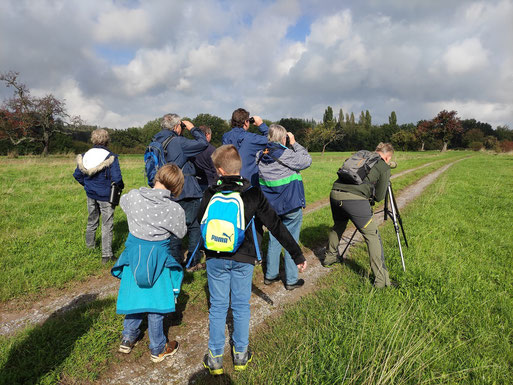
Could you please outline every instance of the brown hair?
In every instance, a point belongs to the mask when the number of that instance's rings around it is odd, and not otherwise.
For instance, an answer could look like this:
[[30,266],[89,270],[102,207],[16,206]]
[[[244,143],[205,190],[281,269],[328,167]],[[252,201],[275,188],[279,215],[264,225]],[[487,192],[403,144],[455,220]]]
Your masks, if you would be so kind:
[[222,168],[227,174],[234,175],[238,175],[240,172],[242,166],[242,162],[239,154],[235,146],[230,144],[231,145],[223,145],[216,149],[211,157],[216,168]]
[[93,145],[97,145],[106,146],[110,143],[110,137],[108,133],[105,129],[95,129],[91,134],[91,141]]
[[380,142],[377,146],[375,150],[375,152],[381,152],[385,154],[388,153],[394,153],[394,149],[392,145],[393,144]]
[[231,123],[231,127],[243,127],[244,123],[249,119],[249,112],[242,108],[239,108],[232,113]]
[[159,169],[156,174],[154,182],[159,182],[164,185],[166,189],[170,191],[172,195],[176,198],[181,194],[184,184],[184,176],[182,172],[178,166],[174,164],[166,164]]

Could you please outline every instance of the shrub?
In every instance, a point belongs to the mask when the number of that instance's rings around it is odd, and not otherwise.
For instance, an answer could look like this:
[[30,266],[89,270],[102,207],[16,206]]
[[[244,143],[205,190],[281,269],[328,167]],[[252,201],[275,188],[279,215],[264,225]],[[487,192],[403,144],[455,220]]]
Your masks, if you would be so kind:
[[18,158],[19,155],[17,149],[13,149],[8,151],[7,156],[9,158]]
[[513,150],[513,141],[509,140],[502,140],[499,145],[502,152],[512,152]]
[[469,147],[474,151],[478,151],[482,149],[483,147],[483,143],[481,142],[472,142]]

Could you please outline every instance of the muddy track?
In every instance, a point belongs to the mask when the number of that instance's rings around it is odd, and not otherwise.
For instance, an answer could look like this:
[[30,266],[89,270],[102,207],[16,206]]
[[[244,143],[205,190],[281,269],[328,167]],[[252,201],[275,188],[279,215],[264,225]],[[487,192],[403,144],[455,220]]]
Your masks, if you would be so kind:
[[[181,326],[172,326],[169,330],[169,338],[178,340],[181,345],[179,350],[172,358],[155,365],[149,359],[148,352],[144,352],[142,357],[135,359],[132,354],[121,358],[121,363],[111,368],[100,378],[99,383],[106,384],[142,384],[167,383],[178,384],[187,383],[197,376],[202,376],[204,371],[201,364],[201,359],[207,348],[208,332],[208,318],[207,303],[188,306],[182,314],[183,318],[177,322]],[[0,335],[12,334],[26,325],[41,323],[53,315],[57,315],[87,302],[116,294],[119,282],[108,275],[91,279],[68,290],[51,293],[46,300],[32,303],[15,300],[0,306]],[[251,321],[251,330],[265,321],[269,316],[277,314],[283,310],[283,305],[295,302],[308,293],[316,290],[316,281],[331,271],[322,267],[316,255],[322,255],[323,249],[322,247],[312,250],[308,249],[304,250],[309,266],[307,271],[301,275],[306,281],[303,287],[292,292],[286,291],[281,283],[268,286],[263,285],[263,278],[260,273],[255,277],[251,305],[252,314]],[[400,209],[421,194],[423,190],[450,167],[463,159],[459,159],[442,167],[403,190],[396,198],[397,204]],[[350,228],[344,235],[341,246],[345,246],[344,242],[352,233]],[[394,175],[396,177],[429,165],[425,165]],[[317,210],[326,205],[313,204]],[[380,224],[384,217],[380,216],[376,218]],[[306,210],[315,211],[310,205]],[[15,310],[22,306],[23,310]]]

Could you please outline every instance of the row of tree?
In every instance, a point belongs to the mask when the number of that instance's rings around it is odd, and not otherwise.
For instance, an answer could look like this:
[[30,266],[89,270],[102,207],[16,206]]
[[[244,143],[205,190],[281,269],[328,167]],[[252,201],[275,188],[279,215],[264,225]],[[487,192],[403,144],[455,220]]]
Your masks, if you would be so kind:
[[[324,113],[322,122],[296,118],[282,118],[277,122],[295,135],[297,141],[312,151],[354,151],[360,149],[372,149],[380,142],[391,142],[399,150],[411,151],[437,149],[444,151],[451,148],[470,148],[476,150],[483,148],[498,151],[513,151],[513,131],[507,126],[500,126],[494,129],[487,123],[478,122],[474,119],[460,120],[456,111],[442,111],[430,120],[422,120],[416,123],[398,125],[396,111],[392,111],[386,124],[373,125],[369,110],[361,111],[357,122],[353,112],[345,113],[341,108],[335,117],[332,107],[328,106]],[[40,98],[32,96],[26,86],[18,80],[18,73],[10,72],[0,75],[0,79],[8,87],[14,89],[14,96],[3,101],[0,110],[0,154],[4,155],[11,151],[15,151],[20,154],[35,153],[47,154],[51,152],[83,152],[90,146],[88,142],[91,131],[98,127],[85,125],[79,117],[70,117],[66,112],[65,103],[50,94]],[[111,149],[118,153],[143,153],[150,140],[160,129],[160,118],[148,122],[142,127],[132,127],[122,130],[108,129],[111,136]],[[197,126],[209,126],[212,130],[212,143],[216,146],[221,144],[223,134],[230,129],[229,122],[219,117],[207,113],[203,113],[189,119]],[[266,121],[268,125],[274,122]],[[256,132],[256,127],[250,128]]]

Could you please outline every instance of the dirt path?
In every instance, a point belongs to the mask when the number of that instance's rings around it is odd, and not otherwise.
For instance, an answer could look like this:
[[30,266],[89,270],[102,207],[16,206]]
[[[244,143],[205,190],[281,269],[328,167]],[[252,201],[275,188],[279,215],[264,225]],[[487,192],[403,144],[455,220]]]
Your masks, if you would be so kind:
[[[146,354],[139,358],[129,355],[122,358],[121,363],[104,374],[98,383],[105,384],[132,384],[137,385],[159,383],[179,384],[188,383],[191,378],[202,375],[204,371],[201,364],[201,359],[207,348],[208,328],[208,318],[207,303],[187,306],[179,326],[172,326],[169,330],[169,338],[176,339],[180,342],[181,347],[174,357],[156,365],[151,362]],[[67,290],[52,290],[45,294],[45,299],[32,304],[29,300],[15,300],[0,305],[0,335],[9,335],[29,324],[42,323],[51,316],[70,310],[86,302],[116,294],[119,283],[107,273],[103,276],[90,279]],[[288,293],[280,283],[265,287],[261,274],[255,277],[251,305],[252,312],[251,323],[252,330],[270,316],[275,315],[282,311],[283,305],[295,302],[306,294],[316,289],[316,281],[331,271],[322,267],[316,255],[322,255],[322,248],[314,250],[304,249],[309,265],[307,272],[302,275],[307,283],[301,288]],[[403,190],[400,196],[395,197],[400,209],[416,197],[441,174],[461,159],[444,166]],[[317,202],[305,209],[305,214],[326,206]],[[428,163],[419,167],[401,172],[393,176],[394,178],[432,164]],[[344,238],[351,236],[351,229],[344,234]],[[382,215],[377,220],[381,223]]]

